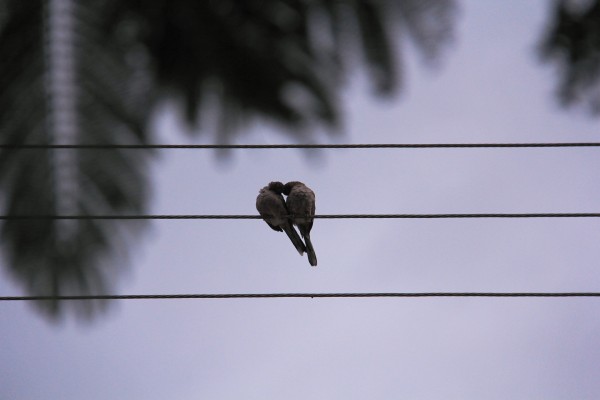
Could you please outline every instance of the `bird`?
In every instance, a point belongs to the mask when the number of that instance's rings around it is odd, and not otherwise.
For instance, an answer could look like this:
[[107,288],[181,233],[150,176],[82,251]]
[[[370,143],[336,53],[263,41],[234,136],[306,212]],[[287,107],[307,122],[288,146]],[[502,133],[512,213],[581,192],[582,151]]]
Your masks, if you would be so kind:
[[306,249],[310,265],[317,266],[317,259],[310,237],[310,233],[313,223],[315,211],[315,193],[303,183],[296,181],[286,182],[283,188],[283,192],[287,197],[286,204],[289,211],[292,222],[296,225],[305,241]]
[[284,186],[282,182],[275,181],[260,189],[256,202],[256,207],[263,220],[274,230],[279,232],[284,231],[287,235],[300,255],[303,255],[306,250],[304,243],[294,228],[287,209],[282,193]]

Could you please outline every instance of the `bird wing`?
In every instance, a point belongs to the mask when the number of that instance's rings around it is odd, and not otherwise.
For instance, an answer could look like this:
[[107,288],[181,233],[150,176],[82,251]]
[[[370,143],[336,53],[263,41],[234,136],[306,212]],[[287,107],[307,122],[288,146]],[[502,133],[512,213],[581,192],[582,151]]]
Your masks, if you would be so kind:
[[306,217],[315,215],[315,197],[314,192],[303,184],[298,184],[293,187],[288,196],[287,201],[287,206],[290,212],[295,215],[294,222],[299,228],[304,237],[312,228],[314,218]]
[[256,201],[256,207],[264,221],[274,230],[281,232],[282,230],[279,222],[287,216],[287,209],[285,205],[285,202],[280,194],[273,192],[266,187],[261,189]]

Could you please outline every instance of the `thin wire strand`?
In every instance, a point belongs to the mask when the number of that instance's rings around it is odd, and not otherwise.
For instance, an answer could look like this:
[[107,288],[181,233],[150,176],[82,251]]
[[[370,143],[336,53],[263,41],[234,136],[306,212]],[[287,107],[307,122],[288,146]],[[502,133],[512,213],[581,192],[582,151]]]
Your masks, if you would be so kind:
[[393,292],[389,293],[249,293],[227,294],[179,294],[127,295],[93,295],[63,296],[0,296],[0,301],[39,301],[88,300],[137,300],[178,299],[247,299],[270,298],[385,298],[400,298],[449,297],[492,297],[496,298],[517,297],[537,297],[541,298],[554,297],[600,297],[600,292]]
[[410,144],[281,144],[271,145],[265,144],[261,145],[255,144],[129,144],[74,144],[70,145],[64,144],[0,144],[0,149],[82,149],[205,149],[386,149],[423,149],[446,148],[555,148],[578,147],[600,147],[600,142],[562,142],[560,143],[432,143]]
[[[450,214],[328,214],[314,215],[314,219],[471,219],[494,218],[498,219],[505,218],[515,219],[520,218],[596,218],[600,217],[600,213],[469,213],[462,214],[458,213]],[[261,215],[174,215],[157,214],[153,215],[0,215],[0,220],[114,220],[230,220],[261,219]]]

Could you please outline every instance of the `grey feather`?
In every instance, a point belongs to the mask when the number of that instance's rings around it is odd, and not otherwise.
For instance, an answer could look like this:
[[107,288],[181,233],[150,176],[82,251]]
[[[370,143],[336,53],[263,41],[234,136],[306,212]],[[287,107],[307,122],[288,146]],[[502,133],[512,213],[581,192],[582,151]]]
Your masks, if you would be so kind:
[[306,243],[307,255],[311,266],[317,266],[317,258],[310,237],[310,232],[313,225],[315,210],[315,195],[313,191],[301,182],[295,181],[284,184],[283,193],[287,195],[286,206],[290,213],[292,222],[297,226]]
[[284,231],[287,235],[301,256],[307,250],[300,237],[294,228],[289,217],[289,213],[287,209],[285,201],[281,193],[284,185],[280,182],[271,182],[270,184],[259,191],[256,202],[256,208],[263,219],[274,231]]

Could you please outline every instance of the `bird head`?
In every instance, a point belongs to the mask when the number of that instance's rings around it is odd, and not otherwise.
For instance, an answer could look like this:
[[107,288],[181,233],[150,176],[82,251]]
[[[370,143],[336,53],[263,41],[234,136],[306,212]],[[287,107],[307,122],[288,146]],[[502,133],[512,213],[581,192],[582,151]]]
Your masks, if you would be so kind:
[[282,182],[278,181],[272,181],[274,182],[270,182],[268,186],[268,189],[276,193],[280,194],[282,193],[284,189],[284,185]]
[[287,196],[296,185],[303,185],[303,183],[298,181],[289,181],[291,182],[287,182],[283,187],[283,193]]

